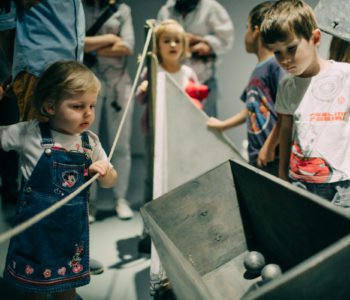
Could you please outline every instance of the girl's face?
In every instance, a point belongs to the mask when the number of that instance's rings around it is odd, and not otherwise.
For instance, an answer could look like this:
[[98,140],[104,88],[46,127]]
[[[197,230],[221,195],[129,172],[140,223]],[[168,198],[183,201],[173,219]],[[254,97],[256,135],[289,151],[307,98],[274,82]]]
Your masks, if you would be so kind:
[[295,76],[304,77],[310,77],[316,75],[319,70],[317,68],[317,48],[320,42],[320,38],[319,31],[316,30],[312,37],[311,37],[309,41],[304,38],[297,38],[296,36],[292,36],[291,38],[286,41],[282,42],[276,42],[267,46],[273,51],[276,58],[279,63],[286,71]]
[[179,62],[184,50],[183,38],[184,34],[182,30],[176,24],[171,24],[166,27],[166,31],[160,34],[159,39],[158,48],[159,54],[162,60],[162,63],[179,63]]
[[51,105],[46,102],[45,104],[45,108],[49,115],[49,121],[52,128],[53,129],[59,132],[70,135],[77,135],[88,129],[92,124],[95,118],[95,109],[97,96],[98,92],[92,91],[87,91],[87,92],[71,97],[71,98],[60,101],[54,105]]

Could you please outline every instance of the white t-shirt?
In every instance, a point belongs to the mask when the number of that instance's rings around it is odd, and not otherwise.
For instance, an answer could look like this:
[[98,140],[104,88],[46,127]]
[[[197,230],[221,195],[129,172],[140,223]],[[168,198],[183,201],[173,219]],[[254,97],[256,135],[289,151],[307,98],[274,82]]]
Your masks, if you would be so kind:
[[306,79],[294,77],[288,77],[281,83],[277,97],[276,112],[293,115],[294,120],[293,133],[293,144],[291,154],[289,174],[291,178],[302,181],[318,183],[335,182],[350,179],[350,121],[349,117],[350,111],[350,64],[331,61],[331,65],[314,77]]
[[[35,120],[31,121],[23,122],[8,126],[4,126],[0,127],[0,137],[2,148],[6,151],[14,150],[20,154],[20,169],[25,179],[28,180],[31,174],[39,160],[44,150],[41,144],[42,139],[39,126],[39,122]],[[69,151],[76,151],[84,153],[82,146],[81,135],[68,135],[52,130],[51,131],[55,147],[63,148]],[[92,150],[85,151],[91,158],[93,162],[100,160],[107,160],[107,156],[101,145],[97,135],[96,135],[90,131],[87,131],[91,148]]]
[[182,64],[180,70],[174,73],[171,73],[167,71],[159,64],[157,69],[158,73],[162,73],[163,72],[168,74],[168,76],[172,78],[179,86],[182,90],[185,90],[190,80],[194,81],[194,83],[199,84],[198,79],[196,74],[192,68]]

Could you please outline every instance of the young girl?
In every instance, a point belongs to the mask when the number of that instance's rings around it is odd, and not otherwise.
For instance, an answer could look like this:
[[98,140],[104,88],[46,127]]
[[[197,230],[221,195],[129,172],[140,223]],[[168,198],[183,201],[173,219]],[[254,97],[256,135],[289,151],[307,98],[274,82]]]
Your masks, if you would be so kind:
[[[167,72],[175,81],[179,86],[183,88],[197,107],[201,109],[203,107],[200,101],[205,99],[208,94],[208,87],[204,85],[199,84],[196,73],[189,67],[181,63],[189,54],[187,37],[183,27],[178,22],[169,19],[162,22],[157,26],[155,31],[156,41],[156,53],[159,63],[157,72]],[[144,104],[147,103],[147,95],[148,81],[144,80],[139,87],[137,92],[137,96],[140,102]],[[142,126],[144,133],[148,133],[147,107],[142,119]],[[146,77],[144,72],[143,77]]]
[[[99,81],[89,69],[79,62],[55,62],[42,75],[35,90],[34,105],[38,112],[50,119],[46,124],[34,120],[0,128],[0,146],[5,150],[15,150],[21,154],[21,171],[23,175],[23,181],[17,209],[15,224],[22,223],[71,193],[96,173],[100,174],[98,181],[102,187],[108,188],[114,185],[117,174],[109,162],[97,136],[87,130],[94,121],[94,110],[100,86]],[[86,188],[69,202],[59,209],[22,233],[11,239],[7,256],[4,277],[7,281],[25,292],[25,299],[45,299],[45,294],[52,294],[54,299],[75,299],[76,295],[75,288],[89,283],[90,278],[89,269],[88,192]]]
[[[200,100],[204,100],[208,94],[208,87],[204,85],[198,84],[197,76],[191,68],[181,63],[189,54],[188,42],[186,34],[182,26],[177,22],[173,20],[165,20],[158,25],[155,30],[156,42],[156,53],[159,64],[157,70],[158,73],[163,72],[167,72],[185,92],[189,95],[196,106],[201,109],[202,107]],[[148,172],[151,167],[150,163],[151,159],[148,157],[152,151],[148,148],[150,147],[148,102],[149,102],[147,91],[148,87],[148,81],[143,80],[138,89],[136,94],[138,101],[146,106],[141,121],[142,131],[145,135],[146,168]],[[146,203],[152,200],[152,193],[150,188],[152,180],[148,174],[145,179],[144,203]],[[141,241],[139,249],[142,252],[150,252],[150,240],[148,235]],[[144,70],[142,77],[145,79],[147,76],[147,70]]]

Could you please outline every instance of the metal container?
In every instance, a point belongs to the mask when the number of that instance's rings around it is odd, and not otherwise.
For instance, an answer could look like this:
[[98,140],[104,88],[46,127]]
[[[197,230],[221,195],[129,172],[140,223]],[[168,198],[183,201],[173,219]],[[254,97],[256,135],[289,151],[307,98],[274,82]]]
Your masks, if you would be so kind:
[[[231,160],[186,183],[144,206],[141,211],[145,224],[151,236],[178,299],[294,299],[346,299],[350,297],[350,220],[348,211],[334,206],[325,200],[257,169],[241,161]],[[245,269],[243,263],[244,256],[249,251],[260,251],[264,256],[267,263],[279,264],[283,272],[282,276],[265,283],[260,276],[251,276]]]

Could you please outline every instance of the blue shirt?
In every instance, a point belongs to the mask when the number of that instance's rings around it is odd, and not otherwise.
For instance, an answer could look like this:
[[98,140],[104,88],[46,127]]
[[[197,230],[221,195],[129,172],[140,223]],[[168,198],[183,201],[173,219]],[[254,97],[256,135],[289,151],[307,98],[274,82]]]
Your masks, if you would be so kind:
[[73,60],[82,61],[85,33],[85,22],[84,13],[81,0],[43,0],[38,4],[25,11],[17,10],[17,17],[15,47],[12,73],[14,78],[23,70],[38,77],[51,64],[59,60]]
[[255,163],[257,159],[259,151],[264,144],[275,124],[277,120],[277,114],[274,108],[278,85],[285,73],[280,67],[274,57],[270,57],[256,66],[252,73],[248,84],[241,96],[241,100],[245,102],[248,113],[247,121],[248,137],[248,151],[250,163]]

